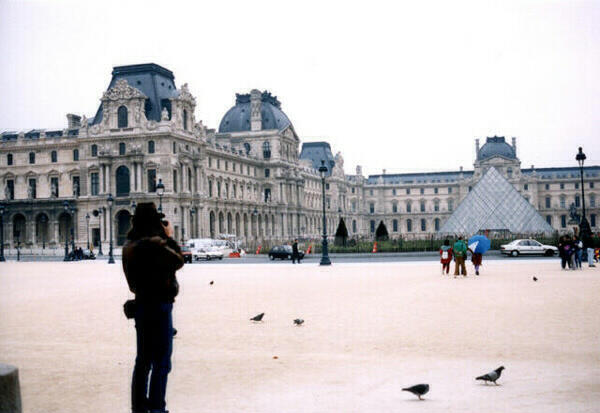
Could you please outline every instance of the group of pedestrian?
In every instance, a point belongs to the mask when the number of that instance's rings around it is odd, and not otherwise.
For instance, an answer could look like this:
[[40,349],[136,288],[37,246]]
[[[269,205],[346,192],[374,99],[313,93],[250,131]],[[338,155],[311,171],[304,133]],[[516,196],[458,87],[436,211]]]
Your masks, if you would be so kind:
[[585,245],[583,241],[577,236],[564,235],[560,237],[558,248],[561,261],[561,267],[564,271],[568,269],[573,270],[582,269],[582,261],[584,250],[585,250],[589,267],[595,267],[596,256],[596,252],[591,244],[591,240],[588,241],[589,245]]
[[467,276],[466,262],[468,250],[472,253],[471,260],[475,270],[475,274],[479,275],[480,266],[482,265],[483,254],[469,250],[462,236],[459,236],[451,247],[449,238],[445,240],[439,251],[440,257],[440,261],[442,265],[442,274],[449,274],[450,270],[450,264],[454,258],[455,263],[454,272],[454,277],[456,278],[460,275]]

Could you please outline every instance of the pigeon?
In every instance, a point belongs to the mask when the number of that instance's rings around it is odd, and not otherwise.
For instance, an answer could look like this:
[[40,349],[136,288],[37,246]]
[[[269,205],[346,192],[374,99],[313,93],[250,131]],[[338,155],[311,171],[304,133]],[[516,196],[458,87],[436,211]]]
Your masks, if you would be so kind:
[[487,374],[477,377],[476,380],[483,380],[486,384],[491,381],[492,382],[497,385],[496,381],[500,378],[502,372],[505,368],[504,366],[500,366],[500,367],[493,371]]
[[209,284],[212,285],[214,284],[214,280],[211,280]]
[[417,396],[419,400],[423,400],[421,396],[425,395],[428,392],[430,388],[429,384],[418,384],[411,387],[401,389],[403,390],[401,391],[408,391],[412,393]]
[[536,282],[538,281],[538,278],[534,276],[533,277],[533,281]]
[[262,321],[262,319],[265,313],[263,313],[265,312],[261,313],[250,319],[251,321],[255,321],[256,322]]
[[303,324],[304,322],[304,320],[302,319],[295,319],[294,322],[295,325],[299,326]]

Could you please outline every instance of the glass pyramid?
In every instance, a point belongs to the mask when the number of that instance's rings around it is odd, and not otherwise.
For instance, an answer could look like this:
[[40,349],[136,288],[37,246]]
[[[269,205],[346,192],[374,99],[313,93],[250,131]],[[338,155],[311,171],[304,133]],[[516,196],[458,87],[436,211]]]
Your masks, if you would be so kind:
[[495,168],[491,167],[467,195],[440,229],[439,233],[471,235],[485,231],[500,232],[509,232],[515,234],[552,234],[554,230],[537,211]]

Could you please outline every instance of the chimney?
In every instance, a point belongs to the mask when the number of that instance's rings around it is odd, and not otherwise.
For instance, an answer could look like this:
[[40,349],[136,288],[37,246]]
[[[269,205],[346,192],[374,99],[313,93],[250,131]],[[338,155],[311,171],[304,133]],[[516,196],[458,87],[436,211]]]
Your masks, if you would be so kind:
[[515,153],[515,157],[517,153],[516,141],[516,137],[512,137],[512,145]]
[[362,176],[362,167],[359,165],[357,165],[356,168],[356,175],[358,176]]
[[463,172],[463,168],[464,167],[460,166],[460,172]]
[[262,128],[261,105],[261,99],[262,95],[260,91],[254,88],[251,92],[251,131],[260,131]]
[[382,172],[383,175],[387,174],[386,173],[386,169],[383,169]]
[[475,141],[476,145],[475,144],[476,148],[476,155],[478,155],[480,148],[480,141],[478,137]]
[[68,129],[75,129],[81,127],[81,117],[77,115],[73,114],[67,114],[68,125]]

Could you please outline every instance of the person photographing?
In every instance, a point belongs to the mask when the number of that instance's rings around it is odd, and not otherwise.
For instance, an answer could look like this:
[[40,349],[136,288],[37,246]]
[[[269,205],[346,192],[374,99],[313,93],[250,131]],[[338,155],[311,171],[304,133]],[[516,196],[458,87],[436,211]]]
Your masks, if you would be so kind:
[[135,294],[135,301],[129,300],[125,306],[126,315],[135,319],[137,351],[132,379],[131,400],[133,413],[167,413],[165,400],[168,374],[171,369],[171,360],[173,337],[172,308],[179,289],[175,273],[185,264],[179,246],[173,239],[173,229],[169,222],[163,220],[164,215],[158,212],[153,203],[139,203],[132,220],[132,227],[127,236],[127,241],[123,249],[122,259],[123,269],[131,292]]

